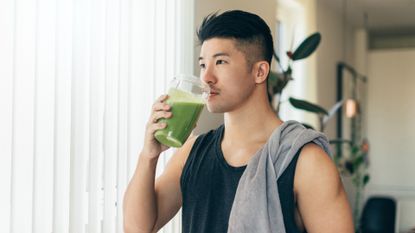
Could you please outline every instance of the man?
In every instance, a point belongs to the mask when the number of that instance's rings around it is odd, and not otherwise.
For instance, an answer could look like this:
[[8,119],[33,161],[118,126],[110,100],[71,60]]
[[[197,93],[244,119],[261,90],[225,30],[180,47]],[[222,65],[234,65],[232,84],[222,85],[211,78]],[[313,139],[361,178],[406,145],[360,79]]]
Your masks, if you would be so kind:
[[[277,118],[268,101],[266,84],[271,62],[273,48],[270,30],[264,21],[256,15],[241,11],[229,11],[219,15],[214,14],[205,18],[197,33],[202,46],[199,59],[201,79],[210,86],[211,90],[207,103],[208,111],[216,113],[224,113],[224,125],[206,134],[190,137],[182,148],[178,149],[169,162],[163,174],[155,181],[156,166],[160,153],[169,148],[155,141],[154,132],[167,126],[163,123],[158,123],[158,119],[171,117],[170,107],[164,102],[169,96],[162,96],[154,103],[151,117],[147,125],[144,146],[141,152],[135,173],[126,191],[124,201],[124,224],[126,233],[139,232],[156,232],[172,218],[182,206],[183,232],[227,232],[228,222],[239,181],[249,161],[264,145],[274,131],[284,123]],[[308,143],[302,147],[278,180],[278,189],[284,221],[285,232],[301,232],[305,229],[309,233],[344,233],[354,232],[350,208],[336,168],[327,154],[321,147],[313,143]],[[266,208],[278,208],[273,205]]]

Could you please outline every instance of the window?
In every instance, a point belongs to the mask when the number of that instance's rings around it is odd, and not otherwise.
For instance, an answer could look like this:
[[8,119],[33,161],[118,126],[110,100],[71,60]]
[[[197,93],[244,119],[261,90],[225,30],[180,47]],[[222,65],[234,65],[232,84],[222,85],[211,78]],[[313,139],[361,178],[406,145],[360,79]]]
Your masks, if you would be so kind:
[[[306,11],[305,7],[302,3],[302,1],[297,0],[293,1],[289,0],[277,0],[277,10],[276,37],[276,48],[281,61],[282,66],[285,70],[288,65],[288,59],[286,53],[288,51],[292,51],[307,37],[306,30],[307,26],[305,22],[306,16]],[[283,92],[281,98],[280,117],[284,120],[296,120],[301,122],[305,122],[304,112],[296,110],[292,107],[288,101],[288,97],[293,97],[303,99],[306,97],[306,72],[305,74],[306,66],[303,61],[297,61],[292,64],[294,80],[289,82]]]
[[[193,0],[165,0],[145,1],[115,0],[55,0],[21,1],[5,0],[0,2],[0,102],[0,184],[2,188],[0,195],[0,232],[22,233],[67,232],[122,232],[122,201],[124,190],[134,170],[143,138],[145,125],[154,99],[165,90],[167,82],[177,73],[191,73],[193,61]],[[179,232],[180,217],[166,226],[164,232]],[[167,152],[160,160],[158,170],[159,174],[171,153]]]

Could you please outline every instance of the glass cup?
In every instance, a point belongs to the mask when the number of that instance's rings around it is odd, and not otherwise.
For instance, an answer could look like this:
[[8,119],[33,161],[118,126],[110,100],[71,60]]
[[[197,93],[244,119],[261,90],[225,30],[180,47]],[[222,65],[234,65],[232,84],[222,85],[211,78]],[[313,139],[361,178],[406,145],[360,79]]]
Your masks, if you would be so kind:
[[161,143],[170,147],[181,147],[189,136],[194,128],[205,105],[207,97],[209,93],[209,87],[200,81],[197,77],[189,75],[178,75],[171,81],[168,92],[169,97],[166,101],[167,104],[171,106],[172,118],[160,119],[159,122],[166,122],[167,124],[166,128],[156,131],[155,138]]

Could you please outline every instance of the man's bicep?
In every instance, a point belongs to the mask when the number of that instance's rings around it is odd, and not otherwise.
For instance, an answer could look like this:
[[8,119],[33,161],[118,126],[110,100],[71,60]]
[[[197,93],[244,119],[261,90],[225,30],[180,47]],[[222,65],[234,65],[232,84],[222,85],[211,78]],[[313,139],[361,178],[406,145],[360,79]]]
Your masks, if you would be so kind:
[[182,196],[180,186],[180,178],[182,173],[183,167],[186,161],[192,147],[197,137],[192,137],[186,142],[184,146],[176,151],[167,164],[161,176],[157,178],[155,184],[155,188],[157,200],[157,220],[154,228],[155,232],[161,228],[169,221],[174,217],[182,205]]
[[350,207],[337,170],[334,164],[327,154],[318,146],[314,144],[308,144],[303,149],[300,155],[297,165],[294,185],[297,196],[298,207],[303,222],[308,232],[311,233],[317,232],[322,233],[326,232],[351,233],[354,231]]

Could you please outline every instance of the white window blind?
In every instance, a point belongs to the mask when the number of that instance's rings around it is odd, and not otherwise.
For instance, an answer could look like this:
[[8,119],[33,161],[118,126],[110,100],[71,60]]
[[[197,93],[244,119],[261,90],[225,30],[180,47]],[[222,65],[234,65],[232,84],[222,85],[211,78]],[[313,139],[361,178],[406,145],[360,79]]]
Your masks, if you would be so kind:
[[[122,200],[127,183],[135,169],[138,153],[142,145],[145,125],[154,99],[165,91],[168,82],[176,73],[192,73],[193,55],[193,0],[0,0],[0,7],[0,200],[0,232],[21,233],[70,233],[122,232]],[[167,233],[181,232],[180,214],[161,231]],[[157,172],[161,172],[171,153],[167,151],[160,160]]]

